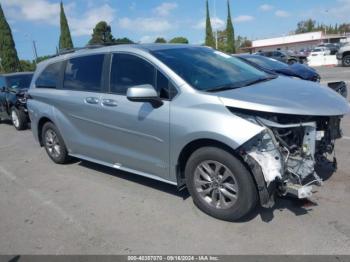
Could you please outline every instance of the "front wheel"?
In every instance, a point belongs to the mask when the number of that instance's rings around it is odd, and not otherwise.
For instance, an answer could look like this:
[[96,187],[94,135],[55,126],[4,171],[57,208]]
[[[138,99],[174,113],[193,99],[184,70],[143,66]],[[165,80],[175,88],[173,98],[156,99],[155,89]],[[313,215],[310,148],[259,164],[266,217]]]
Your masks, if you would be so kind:
[[350,55],[347,55],[343,57],[343,66],[346,67],[350,67]]
[[234,221],[240,219],[248,214],[256,206],[258,197],[257,190],[252,177],[250,173],[242,163],[230,153],[222,149],[214,147],[205,147],[199,149],[193,153],[187,162],[185,169],[186,184],[196,206],[204,212],[216,218],[228,221]]
[[42,133],[42,140],[47,153],[52,160],[56,163],[59,164],[64,164],[69,162],[70,158],[66,147],[61,135],[60,134],[57,128],[53,123],[49,122],[48,122],[43,126]]
[[12,107],[11,110],[11,119],[14,126],[17,130],[23,130],[27,128],[28,124],[27,117],[26,113],[22,110],[15,108],[17,107]]

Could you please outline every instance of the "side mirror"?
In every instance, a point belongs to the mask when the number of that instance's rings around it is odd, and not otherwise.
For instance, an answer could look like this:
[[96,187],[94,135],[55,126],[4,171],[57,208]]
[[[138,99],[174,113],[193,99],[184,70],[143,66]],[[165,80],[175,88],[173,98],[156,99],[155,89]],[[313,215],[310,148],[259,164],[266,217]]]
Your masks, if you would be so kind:
[[163,103],[159,97],[156,91],[152,85],[146,84],[145,85],[141,85],[128,88],[127,93],[127,99],[131,101],[138,102],[150,102],[153,106],[158,107],[162,105]]

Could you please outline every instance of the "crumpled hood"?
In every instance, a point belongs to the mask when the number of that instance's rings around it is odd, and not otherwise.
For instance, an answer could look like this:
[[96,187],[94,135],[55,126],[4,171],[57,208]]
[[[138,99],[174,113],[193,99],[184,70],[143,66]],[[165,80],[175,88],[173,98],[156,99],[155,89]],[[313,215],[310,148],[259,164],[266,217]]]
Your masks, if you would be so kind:
[[313,82],[293,79],[281,76],[275,79],[253,85],[232,90],[224,91],[211,94],[218,96],[225,106],[243,109],[275,113],[301,115],[326,116],[344,115],[350,112],[350,105],[343,97],[328,87],[322,86]]

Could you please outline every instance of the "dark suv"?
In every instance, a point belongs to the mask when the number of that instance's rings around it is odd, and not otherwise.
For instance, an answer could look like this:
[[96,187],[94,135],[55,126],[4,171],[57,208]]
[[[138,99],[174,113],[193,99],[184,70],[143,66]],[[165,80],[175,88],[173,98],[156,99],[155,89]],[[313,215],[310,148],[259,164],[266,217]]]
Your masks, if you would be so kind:
[[23,72],[21,73],[16,73],[6,74],[0,75],[0,120],[11,120],[13,124],[17,130],[23,130],[27,128],[28,122],[29,120],[26,103],[26,99],[25,95],[30,85],[31,80],[33,76],[33,72]]

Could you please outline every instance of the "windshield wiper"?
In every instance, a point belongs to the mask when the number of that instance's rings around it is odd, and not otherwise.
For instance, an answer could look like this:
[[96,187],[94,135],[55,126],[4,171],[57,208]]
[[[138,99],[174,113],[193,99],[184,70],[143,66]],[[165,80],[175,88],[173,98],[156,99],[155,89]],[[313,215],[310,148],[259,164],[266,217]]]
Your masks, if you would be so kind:
[[267,81],[274,79],[278,77],[277,75],[270,75],[272,76],[261,78],[259,78],[249,82],[243,86],[248,86],[259,83]]
[[205,90],[208,92],[217,92],[229,90],[240,88],[241,86],[228,85],[225,85],[217,87],[211,89]]

